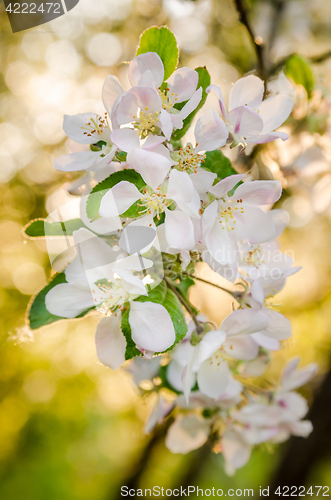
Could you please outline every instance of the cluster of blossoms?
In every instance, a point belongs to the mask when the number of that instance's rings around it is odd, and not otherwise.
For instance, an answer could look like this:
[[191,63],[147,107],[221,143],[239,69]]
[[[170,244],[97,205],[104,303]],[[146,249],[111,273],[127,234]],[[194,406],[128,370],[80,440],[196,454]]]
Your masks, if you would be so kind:
[[[279,95],[263,100],[264,84],[257,76],[250,75],[237,81],[232,88],[227,112],[221,90],[215,85],[204,85],[208,73],[205,68],[175,70],[164,82],[164,63],[156,52],[150,51],[139,55],[130,62],[128,72],[131,88],[126,91],[115,76],[107,76],[101,96],[107,113],[103,117],[90,112],[64,118],[64,130],[72,140],[83,145],[82,150],[56,158],[55,168],[65,172],[83,171],[84,176],[75,181],[73,191],[80,187],[83,195],[81,220],[61,222],[76,249],[76,256],[51,282],[35,299],[30,309],[30,325],[39,327],[41,302],[47,324],[62,318],[78,318],[93,310],[101,317],[96,334],[97,356],[103,364],[113,369],[125,366],[143,393],[158,392],[158,401],[146,426],[147,432],[171,414],[175,419],[169,429],[165,443],[173,453],[185,453],[202,446],[209,438],[214,449],[223,452],[228,473],[232,473],[247,462],[252,447],[260,443],[283,441],[291,435],[307,436],[311,430],[310,422],[301,420],[307,412],[306,400],[292,391],[310,379],[316,370],[314,365],[298,371],[296,359],[286,367],[280,387],[264,390],[251,383],[252,377],[260,377],[268,368],[271,352],[280,349],[281,341],[291,338],[291,323],[271,305],[271,298],[283,288],[287,277],[298,271],[290,257],[281,253],[276,240],[288,224],[288,216],[282,209],[269,210],[283,193],[279,181],[252,180],[246,175],[222,170],[225,159],[219,149],[226,144],[259,144],[287,138],[286,134],[274,131],[286,120],[293,108],[289,96]],[[217,327],[189,302],[188,290],[195,282],[194,267],[204,261],[213,271],[231,281],[233,312]],[[221,111],[211,110],[201,115],[194,126],[195,144],[182,145],[181,139],[210,92],[216,93]],[[58,222],[48,223],[49,236]]]

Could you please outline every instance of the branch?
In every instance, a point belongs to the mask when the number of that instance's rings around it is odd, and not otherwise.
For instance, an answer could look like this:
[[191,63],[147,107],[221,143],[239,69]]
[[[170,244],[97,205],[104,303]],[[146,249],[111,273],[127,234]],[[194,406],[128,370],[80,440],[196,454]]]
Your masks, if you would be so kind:
[[204,331],[204,326],[200,323],[192,309],[188,303],[182,296],[178,291],[175,286],[172,285],[169,280],[165,277],[164,278],[164,279],[167,284],[167,285],[173,292],[188,312],[192,318],[196,326],[197,333],[200,334]]
[[251,39],[253,43],[257,58],[258,62],[258,69],[261,76],[265,79],[266,71],[264,63],[263,51],[263,47],[262,43],[258,43],[256,38],[251,27],[248,19],[246,6],[244,5],[243,0],[234,0],[239,16],[241,22],[246,28]]
[[229,294],[234,298],[233,292],[216,284],[212,282],[208,281],[196,276],[183,273],[184,274],[191,278],[202,282],[206,284],[211,285]]
[[[308,57],[306,55],[305,57],[308,61],[314,64],[322,63],[331,57],[331,50],[330,50],[320,55]],[[273,65],[270,71],[270,75],[271,75],[275,74],[278,70],[286,64],[286,63],[292,56],[296,54],[297,53],[293,53],[285,57],[278,62]]]

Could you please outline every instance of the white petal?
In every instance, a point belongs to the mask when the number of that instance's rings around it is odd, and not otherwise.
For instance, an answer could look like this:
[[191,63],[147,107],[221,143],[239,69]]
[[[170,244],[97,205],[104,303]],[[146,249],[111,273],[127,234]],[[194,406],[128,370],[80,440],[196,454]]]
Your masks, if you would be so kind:
[[196,109],[200,102],[202,97],[202,87],[200,87],[193,95],[191,98],[184,106],[180,111],[177,116],[178,116],[183,120],[192,112]]
[[220,348],[226,339],[226,335],[224,331],[218,330],[220,331],[211,331],[206,333],[202,339],[198,344],[195,349],[193,355],[193,365],[194,363],[193,369],[197,370],[200,364],[207,360]]
[[215,399],[221,396],[225,392],[227,385],[229,381],[230,371],[226,361],[222,360],[218,361],[208,359],[203,362],[198,372],[197,376],[197,380],[200,391],[204,394],[210,397]]
[[196,191],[201,195],[205,195],[210,189],[211,188],[214,181],[217,176],[218,175],[212,172],[205,171],[202,169],[198,169],[197,173],[190,175],[191,180]]
[[258,136],[261,132],[263,128],[263,121],[257,112],[250,108],[246,106],[241,106],[233,109],[229,114],[229,120],[233,128],[233,135],[245,138],[251,136]]
[[226,121],[227,119],[227,113],[225,105],[224,98],[220,89],[217,85],[216,85],[213,84],[208,87],[207,87],[206,91],[207,93],[214,92],[218,98],[219,100],[219,104],[221,112]]
[[247,182],[240,185],[236,190],[234,196],[237,199],[242,199],[246,203],[257,205],[263,205],[275,203],[280,197],[282,193],[282,186],[278,180],[272,181],[255,180],[257,181]]
[[102,97],[103,103],[108,113],[111,114],[114,104],[117,99],[124,91],[124,90],[117,77],[112,75],[106,77],[103,87],[102,92]]
[[177,248],[181,250],[191,250],[195,245],[194,231],[194,227],[191,219],[189,215],[179,210],[166,210],[165,229],[165,235],[167,242],[170,247]]
[[[88,138],[89,131],[92,129],[86,125],[92,120],[97,121],[99,117],[96,113],[90,112],[92,113],[83,113],[75,115],[65,115],[64,118],[63,128],[66,135],[74,141],[79,143],[86,144],[95,144],[98,140],[96,136],[92,135]],[[83,133],[86,132],[86,134]]]
[[305,384],[314,377],[318,368],[318,364],[311,364],[304,367],[300,369],[296,369],[299,362],[299,358],[292,360],[292,361],[286,369],[283,375],[282,382],[282,391],[284,392],[291,391],[300,387]]
[[[160,97],[157,91],[153,88],[136,86],[131,89],[127,92],[132,94],[136,97],[138,106],[141,109],[146,113],[150,113],[154,114],[156,111],[160,112],[162,108],[162,102]],[[146,110],[145,108],[149,108]]]
[[100,208],[99,212],[102,217],[114,217],[118,216],[122,214],[135,202],[141,197],[141,194],[134,184],[127,181],[121,181],[108,191],[103,197],[101,201]]
[[240,360],[250,361],[256,358],[258,354],[259,350],[259,346],[257,342],[252,338],[252,335],[242,336],[236,336],[227,338],[224,344],[224,349],[227,355]]
[[211,151],[220,147],[224,146],[228,137],[228,132],[226,127],[224,123],[214,110],[210,110],[199,118],[196,125],[195,130],[195,137],[198,144],[197,151]]
[[280,94],[264,100],[259,108],[259,114],[263,121],[263,126],[262,135],[273,131],[283,124],[290,114],[293,107],[293,103],[289,96]]
[[290,219],[289,214],[285,210],[279,209],[274,209],[269,212],[269,214],[275,227],[275,238],[277,238],[283,233],[284,229],[288,226],[289,220]]
[[260,208],[251,205],[245,204],[243,213],[239,212],[236,213],[236,223],[234,231],[232,231],[239,240],[248,240],[252,244],[264,243],[273,240],[275,236],[275,229],[269,214],[264,212]]
[[121,284],[124,289],[131,295],[147,295],[146,289],[143,283],[139,277],[134,276],[132,272],[126,269],[116,267],[116,274],[120,275],[121,280]]
[[185,454],[202,446],[207,441],[210,431],[210,424],[206,420],[194,415],[190,415],[188,416],[179,416],[169,429],[166,438],[165,443],[168,449],[173,453],[180,453]]
[[139,148],[140,146],[139,134],[135,130],[123,128],[121,129],[116,129],[112,131],[111,135],[111,139],[114,144],[120,149],[126,152]]
[[262,80],[256,76],[252,75],[248,76],[240,79],[235,83],[230,92],[229,103],[229,109],[230,111],[239,106],[248,106],[252,108],[258,108],[262,101],[264,90],[264,84]]
[[240,436],[236,433],[230,430],[227,430],[221,440],[222,453],[226,461],[227,465],[227,472],[233,474],[235,470],[240,468],[244,466],[248,461],[250,457],[251,451],[251,446],[243,442]]
[[88,309],[96,305],[92,292],[89,287],[87,288],[81,288],[71,284],[63,283],[65,284],[60,284],[51,289],[47,294],[45,298],[46,309],[53,315],[66,318],[74,318]]
[[140,80],[146,70],[152,72],[154,84],[156,88],[160,87],[163,81],[164,75],[164,67],[161,59],[157,53],[153,52],[149,52],[139,55],[132,60],[129,65],[128,77],[130,82],[132,86],[135,86],[141,84]]
[[[199,76],[197,72],[186,67],[181,68],[176,70],[170,77],[167,82],[169,90],[170,99],[174,102],[179,103],[189,100],[193,95],[197,88]],[[171,94],[176,94],[176,96],[174,95]]]
[[287,423],[287,426],[292,434],[296,436],[307,437],[308,437],[313,430],[313,426],[311,421],[307,420],[303,420],[305,421]]
[[280,343],[277,339],[269,337],[261,333],[254,333],[256,334],[252,334],[252,338],[256,341],[257,344],[265,349],[269,350],[276,351],[280,349]]
[[79,152],[67,154],[56,158],[54,161],[54,166],[57,170],[66,172],[79,171],[91,169],[96,166],[97,162],[100,158],[100,154],[98,152],[86,151],[79,151]]
[[246,174],[235,174],[237,175],[232,175],[225,178],[210,188],[209,191],[213,194],[218,198],[228,195],[226,194],[233,189],[236,185],[239,182],[246,177]]
[[269,337],[280,340],[286,340],[292,336],[292,329],[291,322],[282,314],[276,311],[267,308],[263,308],[263,313],[266,314],[269,319],[269,323],[267,327],[263,330],[263,334]]
[[[183,382],[182,380],[184,368],[180,363],[173,359],[173,361],[172,359],[167,367],[166,375],[169,382],[176,390],[182,392],[183,390]],[[191,389],[194,387],[195,383],[195,377],[194,375],[190,381]]]
[[248,335],[254,333],[259,332],[268,326],[269,322],[269,318],[263,312],[250,309],[238,309],[229,314],[224,320],[221,324],[221,329],[226,332],[227,336],[240,335]]
[[282,132],[268,132],[270,133],[253,135],[252,136],[248,135],[246,137],[246,142],[248,143],[257,144],[261,144],[268,143],[275,140],[279,138],[283,140],[283,141],[287,140],[290,136],[286,133]]
[[[147,185],[151,187],[155,191],[165,178],[169,172],[172,162],[164,156],[154,150],[146,150],[142,148],[139,148],[128,154],[127,163],[133,168],[140,173]],[[164,146],[158,146],[161,148]]]
[[132,222],[122,231],[121,237],[118,243],[121,248],[130,254],[140,253],[142,254],[148,251],[154,243],[156,238],[156,230],[152,215],[149,215]]
[[167,197],[177,202],[181,202],[188,203],[192,201],[193,193],[194,189],[193,184],[189,175],[185,172],[181,172],[175,169],[173,169],[169,175],[169,179],[167,193]]
[[206,245],[212,256],[217,262],[223,265],[230,264],[235,261],[235,247],[232,239],[231,239],[227,230],[222,229],[221,225],[217,219],[211,228],[206,232],[205,237],[205,241]]
[[167,140],[170,140],[173,129],[173,125],[171,117],[171,115],[165,110],[163,108],[159,116],[159,121],[161,129],[163,133]]
[[97,327],[95,339],[97,356],[103,364],[113,369],[119,368],[125,361],[126,340],[121,329],[121,315],[116,317],[113,313],[110,317],[106,317],[101,320]]
[[169,314],[165,308],[162,305],[150,302],[137,302],[135,301],[131,303],[129,318],[132,334],[132,338],[138,347],[144,349],[155,352],[160,352],[164,351],[172,345],[175,341],[175,332],[173,324]]

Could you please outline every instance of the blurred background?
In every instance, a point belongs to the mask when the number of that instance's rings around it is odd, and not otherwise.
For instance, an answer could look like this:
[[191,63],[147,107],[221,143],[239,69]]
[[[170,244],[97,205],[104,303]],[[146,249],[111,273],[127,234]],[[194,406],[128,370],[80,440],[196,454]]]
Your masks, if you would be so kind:
[[[206,65],[214,83],[219,84],[226,95],[235,81],[258,67],[256,50],[263,46],[264,72],[271,92],[288,92],[296,102],[293,115],[282,129],[292,134],[286,143],[277,141],[238,156],[238,149],[226,152],[240,170],[251,168],[255,178],[280,179],[284,188],[284,195],[278,205],[290,213],[290,225],[281,239],[282,251],[293,251],[295,264],[304,268],[289,280],[286,287],[276,299],[281,311],[292,320],[294,335],[275,356],[270,378],[277,379],[287,359],[300,355],[303,364],[319,362],[319,375],[301,392],[312,402],[329,369],[331,354],[331,148],[330,124],[331,82],[331,2],[327,0],[248,0],[244,3],[255,38],[256,46],[241,21],[233,0],[82,0],[68,14],[42,26],[16,34],[12,33],[3,2],[0,6],[0,233],[1,237],[0,260],[1,349],[0,356],[0,498],[15,500],[106,500],[119,497],[120,486],[134,480],[141,487],[197,484],[201,487],[250,488],[271,484],[273,474],[283,459],[287,444],[272,450],[264,446],[254,452],[249,463],[233,477],[224,476],[222,457],[207,450],[193,452],[187,456],[173,455],[166,449],[162,438],[145,436],[142,429],[154,401],[139,398],[128,374],[112,371],[97,363],[94,344],[95,318],[59,323],[35,332],[34,337],[24,325],[25,310],[31,296],[42,287],[51,274],[45,242],[25,240],[21,229],[33,218],[46,216],[70,197],[61,187],[72,178],[54,170],[51,160],[71,148],[62,130],[63,115],[87,111],[102,113],[101,91],[105,76],[115,73],[127,87],[127,62],[134,56],[140,33],[152,25],[168,25],[176,35],[181,53],[180,64],[193,68]],[[217,322],[229,313],[230,304],[221,292],[202,284],[192,290],[191,300]],[[331,445],[329,451],[310,463],[306,485],[329,485],[331,481]],[[297,70],[287,63],[287,74],[295,80],[288,80],[280,70],[288,56],[296,52],[306,57]],[[210,96],[204,109],[218,106]],[[324,411],[331,411],[328,401]]]

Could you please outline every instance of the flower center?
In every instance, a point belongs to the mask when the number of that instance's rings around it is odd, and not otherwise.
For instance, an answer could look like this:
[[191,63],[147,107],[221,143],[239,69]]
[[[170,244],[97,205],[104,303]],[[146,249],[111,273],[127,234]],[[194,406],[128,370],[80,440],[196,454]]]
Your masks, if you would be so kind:
[[146,106],[144,110],[140,110],[138,117],[134,116],[132,117],[136,120],[133,123],[134,128],[138,130],[142,139],[148,136],[149,131],[154,132],[158,131],[159,129],[158,123],[159,119],[158,117],[160,113],[156,110],[154,113],[148,112],[149,108]]
[[104,298],[98,308],[100,312],[106,315],[109,315],[117,308],[121,309],[123,304],[131,298],[129,293],[122,287],[120,283],[115,283],[107,281],[107,283],[98,283],[98,287],[100,291],[104,294]]
[[260,244],[259,246],[258,244],[255,248],[249,251],[244,255],[243,259],[248,265],[253,266],[257,268],[263,264],[265,264],[265,262],[263,259],[263,257]]
[[166,195],[161,188],[157,188],[156,192],[149,187],[148,187],[143,190],[143,195],[140,200],[142,202],[137,206],[144,207],[144,210],[140,211],[139,214],[147,213],[151,214],[155,214],[160,221],[160,216],[159,214],[164,212],[166,208],[169,204],[169,200],[167,199]]
[[242,200],[237,200],[238,206],[237,204],[230,205],[230,204],[226,205],[225,202],[219,204],[218,211],[219,218],[219,222],[222,226],[222,229],[227,229],[229,232],[235,229],[236,220],[235,217],[237,212],[243,214],[244,210],[240,203],[242,203]]
[[197,169],[200,165],[200,164],[205,162],[206,154],[202,155],[197,153],[194,153],[194,149],[191,143],[188,143],[185,148],[180,148],[178,152],[171,156],[178,162],[177,169],[181,171],[192,171],[197,174]]
[[159,87],[158,92],[162,102],[162,105],[163,109],[168,110],[172,109],[176,101],[178,100],[177,93],[173,93],[169,94],[170,89],[168,88],[161,90]]
[[221,364],[225,362],[225,356],[223,351],[223,347],[220,347],[209,359],[210,365],[215,364],[218,369],[221,365]]
[[108,139],[107,134],[104,133],[108,130],[109,130],[107,119],[107,113],[105,113],[104,118],[102,116],[98,116],[95,118],[91,118],[90,121],[85,124],[82,128],[80,129],[85,130],[84,135],[88,135],[86,136],[89,137],[95,136],[100,141],[101,137],[106,138],[106,141],[109,142]]

